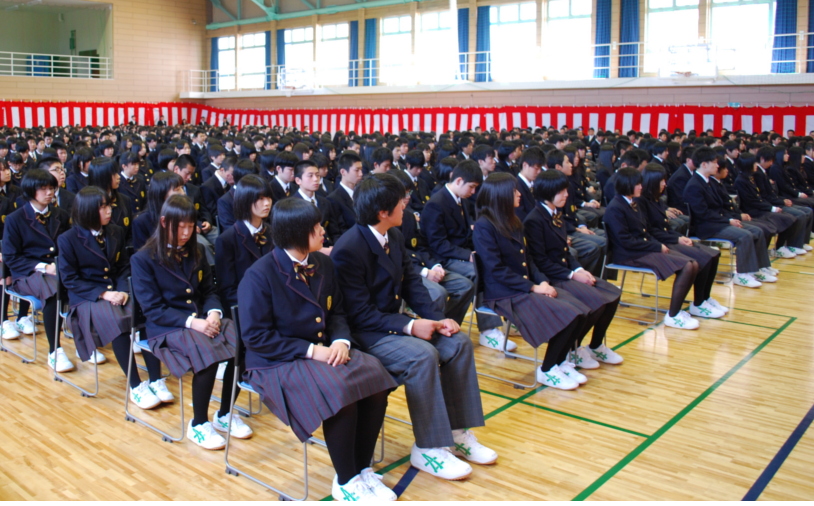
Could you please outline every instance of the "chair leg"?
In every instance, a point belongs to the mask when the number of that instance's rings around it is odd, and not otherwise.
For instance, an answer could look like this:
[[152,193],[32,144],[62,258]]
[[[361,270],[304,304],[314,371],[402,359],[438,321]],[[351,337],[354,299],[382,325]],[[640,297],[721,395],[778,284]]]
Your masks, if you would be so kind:
[[[95,397],[99,392],[99,386],[98,363],[94,363],[95,377],[95,390],[91,392],[81,387],[67,379],[58,372],[55,367],[53,370],[54,376],[54,380],[68,385],[80,391],[81,397]],[[61,315],[58,309],[55,325],[56,336],[55,339],[55,348],[59,350],[61,341],[59,323]],[[58,298],[56,307],[61,308],[61,302]],[[132,345],[131,347],[131,354],[132,352]]]
[[371,465],[378,464],[383,462],[385,454],[385,421],[383,420],[380,434],[381,440],[380,451],[380,455],[378,459],[374,458],[371,462]]

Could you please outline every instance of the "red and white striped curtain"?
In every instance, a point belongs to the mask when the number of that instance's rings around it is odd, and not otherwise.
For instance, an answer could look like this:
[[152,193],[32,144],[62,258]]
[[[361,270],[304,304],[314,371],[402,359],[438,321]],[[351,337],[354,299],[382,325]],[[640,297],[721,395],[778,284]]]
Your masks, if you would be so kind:
[[814,130],[814,107],[774,107],[726,108],[699,106],[546,106],[464,107],[439,107],[392,109],[323,109],[267,110],[223,109],[199,104],[174,102],[162,103],[113,103],[0,101],[0,126],[45,127],[72,125],[110,126],[127,123],[134,115],[138,124],[152,126],[162,114],[169,125],[178,125],[183,120],[196,125],[202,118],[209,125],[221,125],[224,120],[237,127],[256,125],[296,127],[301,130],[331,132],[352,130],[361,134],[377,131],[385,133],[398,132],[403,129],[440,132],[448,130],[525,128],[543,126],[564,126],[626,131],[635,130],[656,135],[663,128],[672,131],[677,128],[686,132],[712,129],[717,136],[722,129],[741,130],[751,133],[772,130],[785,134],[787,130],[794,130],[796,135],[803,135]]

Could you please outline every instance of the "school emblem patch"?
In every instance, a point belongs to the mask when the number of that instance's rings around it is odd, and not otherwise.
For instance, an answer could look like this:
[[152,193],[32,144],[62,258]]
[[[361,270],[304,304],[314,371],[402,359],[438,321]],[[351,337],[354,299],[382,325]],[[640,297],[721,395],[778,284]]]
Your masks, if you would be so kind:
[[332,296],[328,296],[327,299],[327,310],[331,310],[332,304]]
[[417,238],[412,238],[411,241],[411,245],[412,247],[416,247],[417,245]]
[[125,226],[129,226],[130,221],[128,217],[124,217],[124,218],[123,222]]
[[203,277],[203,273],[202,270],[199,270],[198,273],[198,281],[201,282]]

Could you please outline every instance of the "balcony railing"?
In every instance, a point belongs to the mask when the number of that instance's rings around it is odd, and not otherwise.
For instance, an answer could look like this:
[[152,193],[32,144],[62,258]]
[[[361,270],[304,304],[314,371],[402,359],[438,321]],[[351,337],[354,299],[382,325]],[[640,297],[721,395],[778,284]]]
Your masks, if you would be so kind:
[[102,57],[67,55],[58,55],[6,52],[0,51],[0,76],[51,77],[88,79],[112,79],[112,58]]

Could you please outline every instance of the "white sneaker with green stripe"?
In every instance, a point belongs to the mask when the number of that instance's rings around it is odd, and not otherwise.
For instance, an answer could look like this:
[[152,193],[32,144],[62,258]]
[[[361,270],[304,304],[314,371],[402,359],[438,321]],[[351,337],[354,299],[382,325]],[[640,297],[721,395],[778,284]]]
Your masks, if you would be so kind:
[[144,381],[135,388],[130,388],[130,400],[140,408],[146,410],[154,408],[162,403],[160,400],[150,389],[147,381]]
[[480,443],[474,433],[467,429],[453,430],[452,433],[455,446],[450,448],[451,452],[456,456],[477,464],[485,465],[492,464],[499,458],[496,452]]
[[227,441],[214,430],[211,423],[207,421],[194,427],[190,420],[187,431],[187,438],[196,444],[208,450],[219,450],[224,448]]
[[542,368],[538,368],[536,372],[537,380],[540,383],[548,387],[563,390],[573,390],[579,387],[579,383],[575,380],[569,377],[565,372],[561,370],[559,366],[556,365],[547,371],[543,371]]
[[705,301],[697,307],[694,303],[690,304],[689,312],[692,316],[696,316],[704,318],[719,318],[724,317],[725,313],[717,308],[707,301]]
[[[232,416],[231,436],[240,439],[247,439],[252,437],[253,433],[252,429],[243,422],[242,418],[239,414],[235,413]],[[228,413],[222,417],[218,416],[218,412],[215,412],[213,426],[217,431],[225,433],[229,428],[230,414]]]
[[447,448],[429,448],[427,449],[416,447],[415,442],[412,448],[410,461],[412,466],[431,475],[444,479],[454,481],[463,479],[469,476],[472,472],[471,466],[455,457]]
[[758,288],[762,286],[762,283],[756,279],[755,279],[753,275],[748,273],[736,273],[733,280],[733,284],[740,286],[751,288]]
[[362,478],[360,474],[354,477],[344,485],[339,485],[337,476],[335,474],[332,485],[332,497],[337,501],[380,501],[373,491]]

